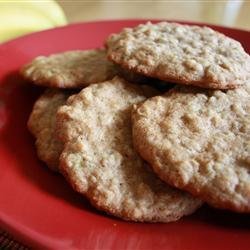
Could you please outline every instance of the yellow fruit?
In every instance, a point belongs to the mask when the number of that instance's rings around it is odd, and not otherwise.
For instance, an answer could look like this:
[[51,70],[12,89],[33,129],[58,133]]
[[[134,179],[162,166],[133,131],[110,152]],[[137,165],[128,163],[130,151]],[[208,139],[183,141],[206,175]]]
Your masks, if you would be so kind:
[[8,1],[0,0],[0,42],[6,41],[6,40],[14,38],[18,36],[32,32],[55,27],[58,26],[67,24],[66,18],[60,6],[53,0],[39,1],[34,0],[30,1]]

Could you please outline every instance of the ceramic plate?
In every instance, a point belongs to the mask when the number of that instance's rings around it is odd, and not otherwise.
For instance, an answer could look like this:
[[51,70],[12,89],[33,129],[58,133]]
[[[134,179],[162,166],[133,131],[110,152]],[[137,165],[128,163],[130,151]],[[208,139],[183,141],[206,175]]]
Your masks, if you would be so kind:
[[[101,213],[91,207],[85,199],[73,191],[62,177],[49,171],[36,157],[34,142],[26,127],[27,120],[34,102],[43,89],[36,86],[32,86],[23,81],[17,72],[22,65],[38,55],[46,55],[67,50],[78,49],[87,49],[99,47],[110,33],[119,31],[123,27],[132,27],[147,20],[122,20],[76,24],[33,34],[11,41],[0,46],[0,188],[0,221],[2,229],[6,230],[23,243],[35,248],[60,249],[135,249],[202,250],[238,250],[249,249],[249,239],[250,219],[248,215],[243,215],[212,209],[205,206],[192,216],[183,218],[177,222],[166,224],[157,223],[157,224],[125,222]],[[215,29],[240,41],[249,53],[250,49],[250,33],[245,31],[215,26],[211,26]]]

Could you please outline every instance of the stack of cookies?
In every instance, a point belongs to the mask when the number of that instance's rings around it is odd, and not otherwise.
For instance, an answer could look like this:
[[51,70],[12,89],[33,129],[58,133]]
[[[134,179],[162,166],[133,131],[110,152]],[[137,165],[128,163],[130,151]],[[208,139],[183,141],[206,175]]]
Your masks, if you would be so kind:
[[209,28],[163,22],[155,24],[148,23],[132,28],[125,28],[120,33],[111,35],[106,42],[106,49],[97,49],[85,51],[71,51],[46,57],[39,57],[23,67],[21,72],[24,77],[36,84],[49,87],[35,103],[28,122],[28,127],[35,138],[38,157],[53,170],[62,173],[74,189],[85,196],[96,208],[126,220],[152,222],[170,222],[192,213],[204,202],[218,208],[247,213],[250,211],[250,56],[245,52],[240,43]]

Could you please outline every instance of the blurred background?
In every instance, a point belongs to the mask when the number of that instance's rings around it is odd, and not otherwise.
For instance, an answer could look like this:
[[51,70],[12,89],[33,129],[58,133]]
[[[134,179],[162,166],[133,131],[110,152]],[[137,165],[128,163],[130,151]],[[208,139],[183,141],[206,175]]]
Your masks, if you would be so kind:
[[65,25],[69,23],[98,20],[133,18],[137,18],[179,20],[202,22],[227,26],[250,30],[250,0],[201,1],[181,1],[139,0],[135,1],[131,0],[106,0],[84,1],[76,0],[72,1],[68,0],[60,0],[56,1],[52,0],[0,0],[0,43],[21,35],[40,30],[51,28],[58,26]]

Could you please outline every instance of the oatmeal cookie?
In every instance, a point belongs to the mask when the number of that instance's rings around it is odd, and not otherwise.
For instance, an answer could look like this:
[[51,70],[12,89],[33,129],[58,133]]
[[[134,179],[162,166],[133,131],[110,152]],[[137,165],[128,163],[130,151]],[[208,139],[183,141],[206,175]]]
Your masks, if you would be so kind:
[[140,154],[153,168],[158,175],[169,184],[189,192],[215,207],[232,210],[238,212],[250,212],[250,85],[245,83],[245,86],[237,89],[224,91],[216,90],[206,90],[188,87],[178,87],[162,96],[150,98],[141,105],[135,106],[132,114],[134,146]]
[[60,167],[61,171],[71,184],[75,190],[86,196],[95,207],[108,213],[127,220],[155,222],[165,222],[174,221],[185,215],[192,213],[200,206],[201,202],[195,198],[186,193],[170,187],[160,180],[138,155],[133,149],[132,140],[131,122],[130,118],[132,105],[140,102],[146,99],[145,92],[143,88],[139,86],[132,85],[117,77],[110,81],[98,84],[94,84],[86,88],[76,95],[69,98],[66,105],[62,106],[58,111],[57,116],[57,122],[58,134],[64,144],[64,149],[60,158]]
[[207,27],[203,27],[164,22],[153,24],[149,22],[133,28],[126,28],[117,34],[113,34],[107,39],[106,44],[109,59],[125,68],[140,74],[160,79],[164,81],[197,86],[205,88],[224,89],[229,89],[237,87],[244,84],[250,77],[250,57],[244,50],[239,42],[228,37]]
[[78,50],[74,51],[69,51],[48,56],[40,56],[36,58],[30,63],[26,65],[21,69],[21,73],[25,79],[32,81],[35,84],[49,87],[64,88],[82,88],[96,82],[101,82],[106,80],[111,79],[116,75],[116,71],[112,63],[107,60],[106,55],[106,51],[103,49],[94,49],[82,51]]
[[67,99],[71,93],[60,90],[51,89],[47,89],[44,94],[41,95],[35,103],[31,114],[28,121],[28,127],[30,131],[36,139],[36,145],[38,157],[47,164],[49,168],[55,171],[58,171],[59,157],[63,149],[62,144],[57,138],[55,134],[55,122],[57,109],[62,105],[66,103]]

